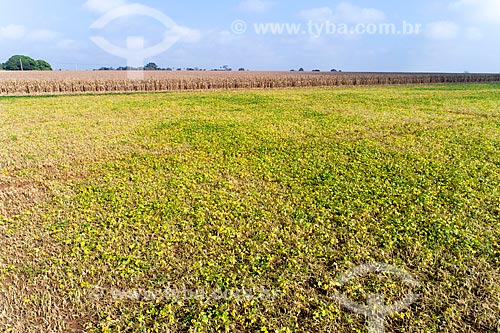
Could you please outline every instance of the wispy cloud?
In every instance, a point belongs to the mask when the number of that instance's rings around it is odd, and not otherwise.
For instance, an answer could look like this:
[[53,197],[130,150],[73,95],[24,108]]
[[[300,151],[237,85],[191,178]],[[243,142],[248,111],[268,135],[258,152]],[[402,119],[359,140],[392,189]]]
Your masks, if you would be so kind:
[[58,41],[56,45],[58,49],[69,51],[71,51],[76,50],[80,48],[79,42],[75,41],[77,40],[69,39],[63,39],[59,41]]
[[179,37],[179,41],[185,43],[195,43],[199,42],[202,37],[202,33],[198,30],[178,25],[174,26],[170,32],[170,33],[174,34]]
[[463,16],[478,23],[496,24],[500,24],[500,0],[458,0],[451,4],[451,8],[462,13]]
[[30,29],[23,25],[9,25],[4,27],[0,27],[0,39],[9,40],[13,40],[17,41],[20,40],[25,39],[31,42],[51,42],[56,40],[61,34],[55,31],[50,30],[46,29]]
[[86,9],[99,13],[104,13],[118,7],[123,6],[127,4],[127,1],[123,0],[87,0],[84,5]]
[[59,33],[51,30],[43,29],[38,29],[29,32],[27,37],[31,40],[37,42],[50,42],[56,40],[60,35]]
[[482,30],[476,27],[469,27],[471,28],[467,28],[465,32],[465,36],[468,40],[477,41],[482,40],[484,36]]
[[436,21],[438,22],[433,22],[426,25],[425,30],[425,36],[430,39],[435,40],[452,40],[458,38],[460,33],[460,27],[456,23],[449,21]]
[[25,26],[21,25],[9,25],[4,27],[0,27],[0,39],[4,39],[17,40],[24,38],[28,32],[28,30]]
[[357,6],[347,2],[342,2],[333,9],[329,7],[314,8],[302,11],[300,15],[303,19],[307,20],[324,22],[325,21],[329,21],[339,23],[355,23],[353,24],[362,23],[373,23],[385,21],[386,16],[383,11],[373,8],[365,8]]
[[321,7],[319,8],[315,8],[304,10],[300,13],[301,18],[305,19],[303,20],[308,20],[317,22],[321,22],[333,20],[335,15],[334,14],[333,10],[329,7]]
[[47,29],[31,29],[23,25],[9,25],[4,27],[0,27],[0,41],[3,40],[6,42],[10,40],[17,45],[24,42],[28,44],[41,43],[50,43],[60,49],[74,49],[76,42],[70,39],[64,39],[63,33]]
[[267,12],[271,10],[274,4],[273,2],[264,0],[244,0],[239,4],[238,9],[241,11],[253,13],[263,13]]

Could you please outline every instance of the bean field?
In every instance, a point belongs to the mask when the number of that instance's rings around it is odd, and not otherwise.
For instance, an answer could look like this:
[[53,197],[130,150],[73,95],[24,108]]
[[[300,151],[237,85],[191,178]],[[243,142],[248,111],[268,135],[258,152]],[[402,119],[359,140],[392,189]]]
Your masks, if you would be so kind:
[[[117,73],[43,73],[44,77],[0,73],[1,94],[32,94],[190,90],[238,88],[242,90],[57,96],[0,97],[0,331],[11,332],[367,332],[367,318],[341,305],[335,296],[340,294],[358,304],[367,304],[368,295],[381,295],[389,305],[412,293],[420,295],[412,304],[385,317],[386,332],[500,332],[500,84],[430,84],[425,83],[493,81],[497,76],[454,75],[290,74],[221,73],[196,76],[156,73],[139,83],[105,76]],[[371,263],[390,265],[410,274],[419,284],[409,285],[392,273],[369,274],[345,281],[339,278],[348,270]],[[243,90],[250,88],[281,88],[306,86],[310,89]],[[402,84],[397,86],[343,86]]]

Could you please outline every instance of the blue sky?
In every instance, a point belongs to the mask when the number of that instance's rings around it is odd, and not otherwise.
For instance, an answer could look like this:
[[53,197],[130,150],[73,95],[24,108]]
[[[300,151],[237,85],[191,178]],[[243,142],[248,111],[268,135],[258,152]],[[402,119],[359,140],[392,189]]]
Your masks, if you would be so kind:
[[[125,47],[128,36],[143,36],[147,47],[152,46],[163,40],[166,29],[159,21],[146,16],[134,15],[118,18],[101,29],[90,29],[91,25],[102,16],[135,2],[161,11],[175,22],[176,43],[164,52],[146,59],[164,67],[186,67],[217,68],[226,64],[234,68],[244,67],[255,70],[287,70],[297,68],[329,70],[333,68],[352,71],[500,72],[500,14],[500,0],[426,0],[408,2],[397,0],[306,1],[264,0],[222,0],[215,2],[196,1],[118,0],[53,0],[48,3],[36,0],[24,0],[21,8],[0,11],[0,62],[15,54],[26,54],[38,59],[46,59],[57,69],[90,69],[105,66],[125,66],[127,61],[100,48],[89,37],[100,36],[119,46]],[[357,26],[381,29],[382,24],[392,24],[399,31],[404,23],[421,26],[418,34],[402,34],[332,33],[331,27],[345,26],[350,30]],[[256,25],[269,23],[299,26],[300,30],[278,34],[256,32]],[[234,30],[234,21],[245,22],[246,31]],[[321,33],[311,33],[311,26],[321,28]],[[328,23],[331,30],[325,30]]]

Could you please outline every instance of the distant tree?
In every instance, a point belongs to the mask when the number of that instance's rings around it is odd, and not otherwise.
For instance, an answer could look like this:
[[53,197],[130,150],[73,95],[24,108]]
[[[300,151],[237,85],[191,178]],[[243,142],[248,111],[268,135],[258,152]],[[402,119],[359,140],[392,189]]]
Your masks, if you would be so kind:
[[36,61],[36,60],[33,59],[29,57],[21,55],[14,55],[5,63],[4,68],[7,70],[13,71],[26,70],[36,70],[38,65]]
[[148,63],[144,68],[144,70],[159,70],[159,67],[154,63]]
[[35,60],[30,57],[22,55],[13,55],[2,67],[6,70],[14,71],[23,70],[31,71],[34,70],[52,70],[52,69],[49,63],[43,60]]
[[245,68],[239,68],[238,72],[239,71],[245,71]]
[[295,69],[291,69],[290,72],[295,72]]
[[335,69],[332,69],[331,72],[339,72]]
[[47,61],[41,60],[37,60],[38,66],[38,70],[45,71],[52,71],[52,67],[51,66]]
[[304,72],[304,68],[301,68],[297,71],[301,72]]
[[318,69],[314,69],[313,72],[322,72]]

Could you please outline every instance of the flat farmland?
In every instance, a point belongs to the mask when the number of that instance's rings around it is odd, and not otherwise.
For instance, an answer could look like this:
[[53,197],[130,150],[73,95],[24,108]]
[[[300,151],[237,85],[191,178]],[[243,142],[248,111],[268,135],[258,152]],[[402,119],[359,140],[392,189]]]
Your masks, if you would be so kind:
[[423,73],[419,74],[409,73],[352,73],[310,72],[224,72],[202,71],[144,71],[144,79],[138,80],[128,80],[126,71],[90,71],[14,72],[0,71],[0,95],[35,95],[117,93],[136,92],[161,92],[191,90],[267,89],[278,88],[299,88],[322,87],[384,85],[423,84],[500,82],[500,74],[439,74]]
[[[369,87],[218,91],[28,97],[0,97],[0,331],[14,332],[367,332],[366,318],[343,307],[333,296],[340,293],[359,304],[366,304],[368,295],[382,295],[389,305],[411,292],[421,295],[411,306],[386,317],[386,332],[498,332],[500,327],[500,84],[455,84]],[[338,278],[350,269],[369,263],[390,264],[412,275],[419,285],[409,287],[393,274],[370,274],[344,283]],[[116,73],[81,73],[102,78]],[[223,73],[220,78],[224,80],[234,74]]]

